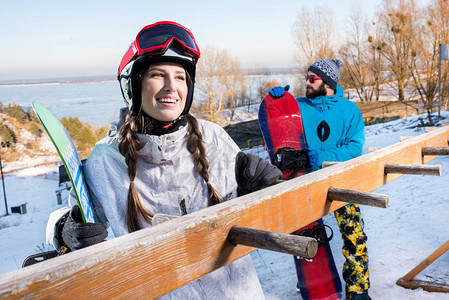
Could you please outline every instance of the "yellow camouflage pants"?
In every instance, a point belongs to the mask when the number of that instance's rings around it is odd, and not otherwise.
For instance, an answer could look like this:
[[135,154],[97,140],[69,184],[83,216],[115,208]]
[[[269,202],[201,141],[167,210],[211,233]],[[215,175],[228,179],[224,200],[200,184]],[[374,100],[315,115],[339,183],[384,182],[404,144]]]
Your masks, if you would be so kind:
[[368,252],[366,244],[367,237],[363,230],[364,228],[364,224],[359,206],[355,204],[349,204],[334,212],[336,218],[341,232],[343,243],[342,252],[346,259],[346,260],[343,266],[343,277],[345,284],[346,298],[350,300],[352,299],[352,295],[362,293],[368,290],[370,286],[368,264]]

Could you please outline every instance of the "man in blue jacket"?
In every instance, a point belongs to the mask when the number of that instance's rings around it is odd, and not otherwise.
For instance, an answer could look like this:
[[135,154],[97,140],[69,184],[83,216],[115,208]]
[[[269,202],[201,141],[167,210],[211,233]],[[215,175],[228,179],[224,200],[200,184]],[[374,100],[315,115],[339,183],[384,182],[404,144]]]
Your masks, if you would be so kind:
[[[345,161],[360,156],[365,141],[364,130],[364,124],[361,113],[356,105],[343,97],[343,88],[337,85],[340,78],[341,61],[337,59],[325,59],[314,62],[308,69],[308,73],[305,78],[306,82],[306,97],[296,98],[300,108],[308,150],[287,150],[277,153],[275,164],[282,170],[311,167],[313,171],[321,168],[324,161]],[[335,215],[342,235],[343,243],[342,252],[346,259],[343,268],[343,277],[345,283],[346,298],[356,300],[371,299],[368,295],[369,282],[368,259],[368,253],[366,245],[367,237],[363,230],[363,221],[358,204],[349,204],[336,211]],[[288,87],[276,87],[270,90],[270,94],[274,97],[281,97]]]

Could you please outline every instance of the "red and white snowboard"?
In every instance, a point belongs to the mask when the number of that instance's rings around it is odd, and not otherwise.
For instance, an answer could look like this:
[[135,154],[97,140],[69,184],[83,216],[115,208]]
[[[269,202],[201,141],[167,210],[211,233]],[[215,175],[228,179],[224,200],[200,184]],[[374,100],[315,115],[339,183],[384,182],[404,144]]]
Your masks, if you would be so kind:
[[[267,148],[271,163],[278,149],[285,147],[292,147],[297,150],[306,149],[307,147],[300,109],[296,100],[290,93],[285,92],[283,96],[279,98],[273,98],[269,93],[263,100],[259,109],[259,123]],[[303,300],[314,299],[342,299],[342,284],[337,270],[335,264],[331,250],[328,241],[318,248],[316,256],[310,261],[302,258],[294,257],[298,278],[298,284]],[[294,232],[294,234],[307,235],[308,232],[315,231],[314,237],[325,241],[327,235],[321,219]],[[300,169],[283,173],[285,179],[290,179],[308,172],[304,169]],[[317,231],[311,229],[317,228]]]

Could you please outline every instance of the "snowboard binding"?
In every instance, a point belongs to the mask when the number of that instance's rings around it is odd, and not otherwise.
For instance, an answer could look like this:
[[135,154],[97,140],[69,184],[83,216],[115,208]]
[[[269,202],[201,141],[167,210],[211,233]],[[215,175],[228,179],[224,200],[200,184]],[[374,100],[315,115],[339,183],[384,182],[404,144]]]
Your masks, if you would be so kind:
[[57,251],[53,250],[54,251],[49,251],[36,254],[28,256],[24,261],[22,265],[22,268],[41,262],[55,257],[59,255],[59,254]]
[[[305,236],[314,238],[317,240],[318,244],[318,248],[323,246],[325,244],[332,240],[333,236],[333,231],[331,227],[327,225],[323,224],[318,224],[318,225],[311,228],[309,228],[305,229],[298,233],[297,234],[301,236]],[[330,236],[327,236],[327,233],[326,228],[329,228],[330,232]]]
[[31,255],[25,258],[25,259],[22,265],[22,268],[53,258],[67,253],[70,252],[69,248],[65,247],[67,246],[62,246],[58,251],[54,250],[39,253]]
[[[333,236],[333,231],[331,227],[327,225],[323,224],[319,224],[311,228],[307,228],[302,230],[298,230],[298,231],[294,233],[301,236],[311,237],[317,240],[318,248],[320,248],[321,247],[332,240]],[[304,259],[309,262],[313,261],[313,259],[309,259],[301,257],[298,256],[298,259]],[[327,227],[330,231],[330,235],[328,237],[326,229]]]

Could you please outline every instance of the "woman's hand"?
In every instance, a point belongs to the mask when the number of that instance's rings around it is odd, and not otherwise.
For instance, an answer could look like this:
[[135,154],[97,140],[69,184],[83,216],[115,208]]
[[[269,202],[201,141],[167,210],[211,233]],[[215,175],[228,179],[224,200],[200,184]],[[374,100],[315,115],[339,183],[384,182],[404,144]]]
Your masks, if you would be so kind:
[[108,234],[108,233],[104,226],[100,223],[84,223],[82,219],[81,211],[77,205],[74,205],[68,214],[62,218],[58,227],[63,226],[58,232],[58,240],[62,239],[63,243],[60,243],[66,246],[72,251],[73,251],[99,243],[105,240]]
[[246,154],[242,152],[238,152],[236,159],[236,163],[235,170],[238,187],[238,193],[240,196],[263,188],[279,182],[283,177],[282,172],[275,166],[264,160],[258,156],[251,154]]

